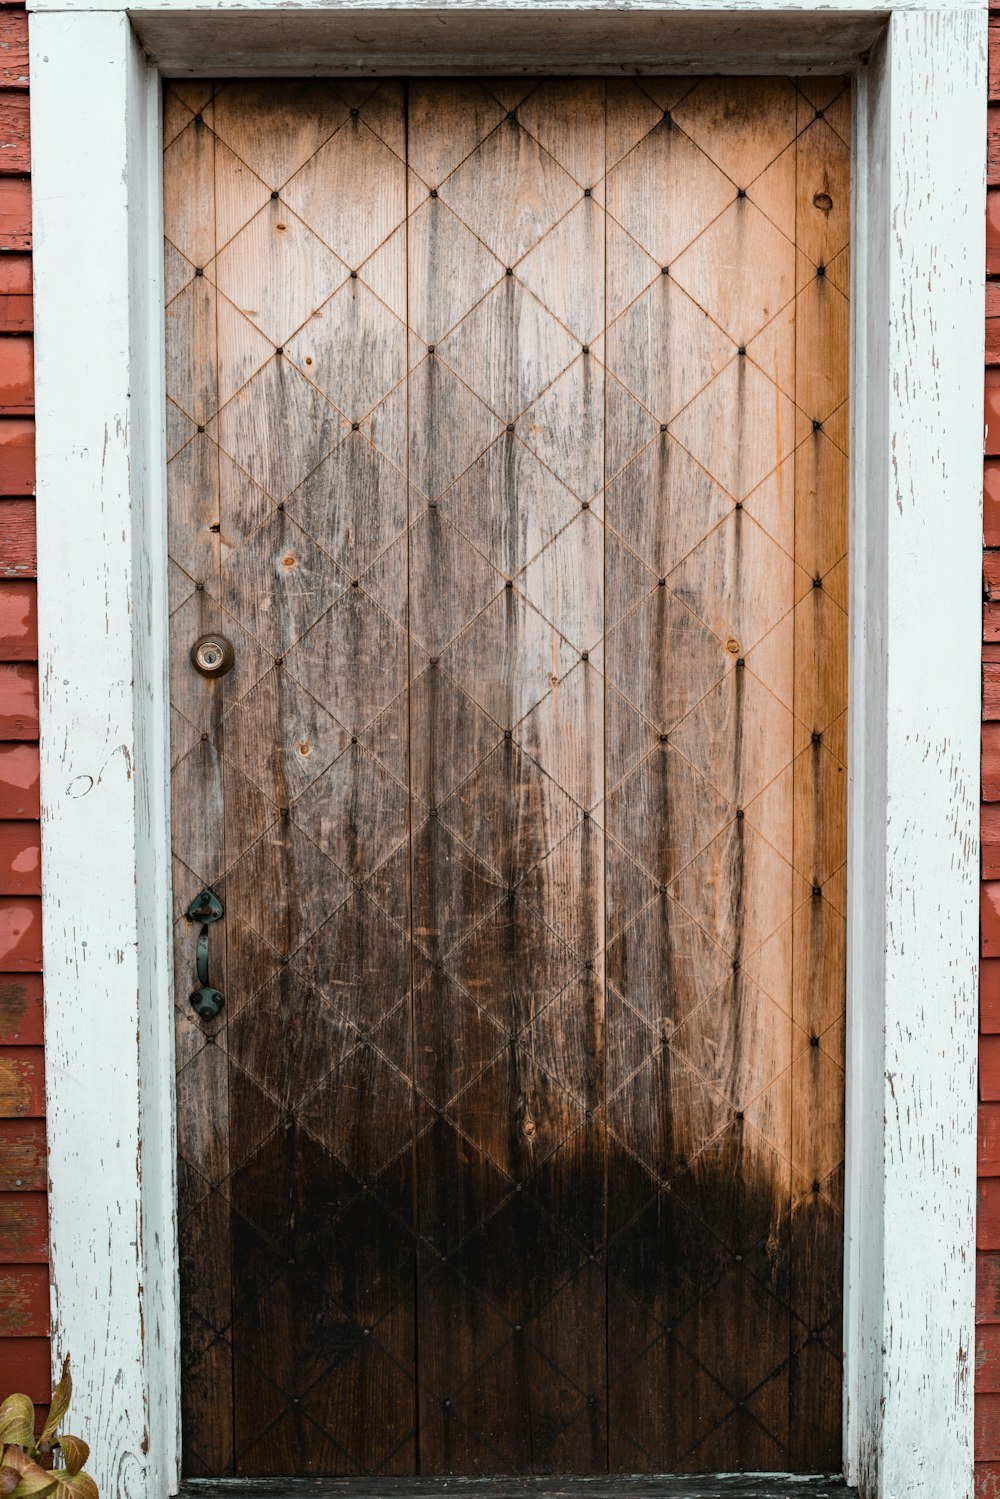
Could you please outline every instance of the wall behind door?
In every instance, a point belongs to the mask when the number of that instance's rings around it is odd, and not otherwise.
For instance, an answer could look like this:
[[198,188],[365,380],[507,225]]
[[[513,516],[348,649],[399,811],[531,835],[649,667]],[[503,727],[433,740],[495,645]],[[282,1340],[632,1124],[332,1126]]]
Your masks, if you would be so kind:
[[0,3],[0,1397],[18,1388],[40,1403],[49,1399],[50,1369],[41,969],[38,767],[38,683],[35,614],[34,453],[27,15],[22,5]]

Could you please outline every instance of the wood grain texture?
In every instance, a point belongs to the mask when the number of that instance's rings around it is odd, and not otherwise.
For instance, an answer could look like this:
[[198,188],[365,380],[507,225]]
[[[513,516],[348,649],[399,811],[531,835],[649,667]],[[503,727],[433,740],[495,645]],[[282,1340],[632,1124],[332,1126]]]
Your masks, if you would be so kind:
[[34,1265],[4,1267],[0,1272],[0,1337],[46,1337],[49,1329],[49,1292],[47,1267]]
[[35,504],[33,499],[0,499],[0,548],[2,552],[2,562],[0,566],[0,576],[31,578],[35,576],[37,567],[35,519]]
[[18,1118],[0,1121],[0,1191],[27,1190],[46,1191],[48,1182],[47,1173],[45,1129],[42,1119]]
[[0,16],[0,84],[7,88],[28,89],[28,33],[27,14],[22,8],[5,10]]
[[25,251],[32,249],[31,210],[31,190],[30,181],[24,177],[9,176],[0,178],[0,251]]
[[0,89],[0,174],[18,174],[30,171],[30,119],[27,93],[23,91]]
[[[45,1264],[48,1258],[48,1224],[47,1195],[45,1191],[16,1190],[0,1195],[0,1264]],[[45,1365],[48,1372],[48,1352],[46,1346]],[[46,1388],[45,1394],[51,1394],[51,1383]]]
[[[845,861],[847,94],[830,84],[820,106],[793,80],[527,81],[170,84],[165,104],[176,993],[186,1472],[210,1475],[820,1471],[839,1451]],[[205,883],[227,906],[210,938],[211,974],[228,998],[219,1020],[199,1026],[188,1007],[195,934],[182,912]],[[234,640],[236,668],[216,684],[192,674],[189,642],[211,628]],[[205,1381],[233,1386],[233,1407],[198,1402]]]

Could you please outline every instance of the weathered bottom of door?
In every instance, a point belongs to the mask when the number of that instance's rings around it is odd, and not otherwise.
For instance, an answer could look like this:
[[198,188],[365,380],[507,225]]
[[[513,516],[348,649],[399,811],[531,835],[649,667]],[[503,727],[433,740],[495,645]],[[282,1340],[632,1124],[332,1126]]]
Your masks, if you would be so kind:
[[311,1499],[350,1495],[350,1499],[429,1499],[441,1495],[467,1496],[471,1499],[850,1499],[858,1493],[840,1478],[829,1476],[746,1474],[735,1476],[720,1475],[692,1478],[672,1475],[575,1478],[568,1482],[557,1478],[483,1479],[467,1478],[403,1479],[199,1480],[188,1481],[181,1489],[180,1499]]

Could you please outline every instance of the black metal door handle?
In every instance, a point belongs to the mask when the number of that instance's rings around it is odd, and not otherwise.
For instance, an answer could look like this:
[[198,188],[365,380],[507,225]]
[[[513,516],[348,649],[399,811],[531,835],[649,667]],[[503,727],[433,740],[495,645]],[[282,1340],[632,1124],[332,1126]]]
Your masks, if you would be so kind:
[[212,1020],[218,1015],[225,1001],[222,992],[210,985],[208,978],[208,960],[209,926],[223,917],[224,908],[214,893],[206,888],[193,901],[185,914],[190,921],[201,921],[201,927],[196,946],[196,967],[199,987],[190,994],[190,1004],[202,1020]]

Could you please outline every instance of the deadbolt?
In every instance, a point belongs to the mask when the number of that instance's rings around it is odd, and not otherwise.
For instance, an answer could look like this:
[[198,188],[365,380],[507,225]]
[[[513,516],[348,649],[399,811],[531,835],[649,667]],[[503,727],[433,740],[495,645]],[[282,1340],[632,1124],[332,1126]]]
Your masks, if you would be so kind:
[[223,676],[232,669],[235,659],[235,653],[231,642],[223,636],[211,634],[200,637],[191,648],[190,656],[192,663],[197,671],[206,677],[215,678]]

